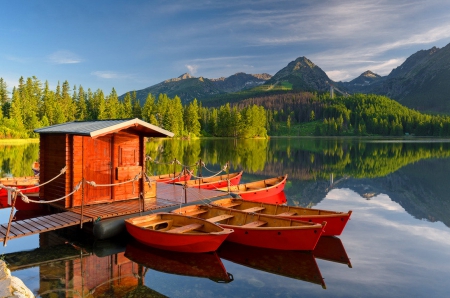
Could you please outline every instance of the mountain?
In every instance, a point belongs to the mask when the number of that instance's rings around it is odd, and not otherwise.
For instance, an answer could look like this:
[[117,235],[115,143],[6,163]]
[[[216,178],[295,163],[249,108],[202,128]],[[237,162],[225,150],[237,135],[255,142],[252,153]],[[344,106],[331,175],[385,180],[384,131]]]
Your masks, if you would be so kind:
[[279,71],[269,80],[264,84],[271,85],[277,85],[283,82],[287,82],[292,85],[292,90],[313,91],[328,91],[329,87],[328,83],[334,83],[326,74],[323,70],[304,56],[298,58],[294,61],[291,62],[285,67]]
[[[166,94],[170,97],[179,96],[184,103],[192,101],[195,98],[200,99],[217,95],[235,92],[261,85],[267,80],[271,78],[271,75],[267,74],[253,74],[237,73],[227,78],[211,79],[200,77],[194,77],[188,73],[186,73],[176,78],[169,79],[155,85],[136,91],[136,98],[140,100],[141,104],[144,103],[149,93],[153,94],[156,97],[162,93]],[[125,94],[119,97],[123,99]]]
[[353,92],[361,92],[363,93],[370,88],[375,84],[379,83],[385,79],[381,76],[369,70],[367,70],[359,76],[349,82],[340,82],[337,84],[341,87],[343,87],[347,90],[351,90]]
[[409,57],[398,67],[392,70],[388,76],[382,77],[378,77],[364,85],[360,85],[361,80],[351,83],[361,78],[364,74],[348,83],[340,83],[340,86],[344,86],[350,92],[374,93],[387,96],[410,108],[416,109],[420,111],[443,113],[450,113],[450,83],[450,43],[442,49],[434,47],[430,49],[419,51]]

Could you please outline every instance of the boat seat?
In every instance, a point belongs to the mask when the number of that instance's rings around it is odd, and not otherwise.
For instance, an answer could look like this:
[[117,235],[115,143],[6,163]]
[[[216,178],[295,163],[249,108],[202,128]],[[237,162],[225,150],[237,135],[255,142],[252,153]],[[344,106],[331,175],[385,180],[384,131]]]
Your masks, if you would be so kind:
[[246,212],[247,212],[251,213],[260,211],[265,209],[265,207],[257,206],[255,207],[253,207],[241,210],[241,211]]
[[228,204],[220,205],[219,206],[227,208],[232,208],[238,206],[242,204],[241,202],[236,202],[238,203],[232,203]]
[[207,219],[207,221],[214,223],[222,221],[226,219],[228,219],[234,217],[234,215],[228,214],[225,214],[217,216]]
[[288,211],[283,213],[277,214],[277,216],[292,216],[297,214],[297,212],[292,211]]
[[195,223],[191,224],[190,224],[182,226],[172,229],[167,232],[171,233],[184,233],[189,232],[200,228],[204,225],[203,224]]
[[158,220],[160,221],[155,221],[145,222],[138,225],[141,226],[144,228],[152,230],[165,231],[169,229],[172,226],[173,220]]
[[209,212],[207,210],[203,210],[199,209],[200,210],[190,211],[192,212],[188,212],[184,215],[193,216],[199,215],[201,214]]
[[264,221],[254,221],[249,223],[248,223],[244,225],[241,226],[243,227],[250,228],[263,226],[264,225],[268,223]]

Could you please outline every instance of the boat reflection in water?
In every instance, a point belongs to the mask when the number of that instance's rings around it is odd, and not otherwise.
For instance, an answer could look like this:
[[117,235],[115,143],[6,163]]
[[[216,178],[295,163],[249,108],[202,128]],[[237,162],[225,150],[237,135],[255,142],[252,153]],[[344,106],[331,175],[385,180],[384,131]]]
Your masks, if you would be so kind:
[[332,236],[322,236],[319,240],[313,252],[295,251],[285,251],[253,247],[225,241],[218,251],[219,256],[224,259],[247,267],[316,284],[320,285],[326,290],[325,283],[316,261],[316,258],[348,265],[351,269],[351,264],[344,247],[340,239]]
[[263,271],[283,276],[305,281],[321,285],[325,290],[326,286],[314,256],[311,252],[278,250],[255,247],[229,242],[224,242],[218,251],[219,256],[224,259],[244,266]]
[[206,278],[219,283],[227,283],[233,281],[233,276],[227,272],[221,260],[218,256],[216,252],[204,253],[196,253],[172,252],[146,246],[136,241],[130,241],[126,248],[125,256],[131,260],[147,268],[167,273],[186,276]]
[[340,238],[332,236],[322,236],[319,240],[313,252],[315,257],[321,259],[328,261],[345,264],[350,268],[352,268],[352,265]]

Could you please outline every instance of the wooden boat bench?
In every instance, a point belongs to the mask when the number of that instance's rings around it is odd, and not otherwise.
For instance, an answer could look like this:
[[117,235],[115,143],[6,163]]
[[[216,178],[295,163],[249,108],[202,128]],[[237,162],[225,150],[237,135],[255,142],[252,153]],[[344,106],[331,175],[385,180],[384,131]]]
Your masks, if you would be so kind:
[[172,226],[173,220],[158,220],[156,221],[150,221],[139,223],[139,226],[143,227],[143,228],[152,230],[165,231],[169,229]]
[[207,221],[214,223],[222,221],[226,219],[228,219],[234,217],[234,215],[228,214],[225,214],[217,216],[207,219]]
[[264,225],[268,223],[264,221],[254,221],[249,223],[248,223],[244,225],[241,226],[243,227],[250,228],[263,226]]
[[241,211],[251,213],[260,211],[265,209],[265,207],[257,206],[255,207],[253,207],[241,210]]
[[187,213],[183,215],[191,216],[194,216],[205,213],[208,211],[206,210],[202,210],[200,209],[198,210],[185,212]]
[[184,233],[189,232],[200,228],[204,225],[203,224],[195,223],[191,224],[190,224],[182,226],[172,229],[166,232],[173,233]]
[[279,216],[292,216],[297,214],[297,212],[293,211],[289,211],[282,213],[276,215]]
[[238,206],[242,204],[241,202],[235,202],[237,203],[233,203],[220,205],[219,206],[227,208],[232,208]]

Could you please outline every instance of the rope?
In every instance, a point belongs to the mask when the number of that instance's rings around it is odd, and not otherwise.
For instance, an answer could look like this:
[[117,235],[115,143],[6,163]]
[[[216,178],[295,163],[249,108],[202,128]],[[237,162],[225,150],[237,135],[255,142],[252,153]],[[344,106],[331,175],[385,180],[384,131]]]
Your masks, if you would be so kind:
[[50,180],[44,183],[36,185],[35,186],[23,189],[20,190],[24,191],[29,190],[31,189],[34,189],[35,187],[39,187],[47,184],[53,181],[66,172],[67,168],[67,166],[65,166],[65,167],[61,169],[59,174]]
[[82,184],[82,181],[80,181],[75,187],[73,191],[69,194],[60,198],[49,201],[38,201],[30,199],[24,194],[19,190],[17,191],[18,195],[20,195],[22,199],[25,203],[31,203],[29,202],[36,203],[52,203],[66,198],[72,195],[79,190]]
[[121,185],[128,183],[133,182],[132,185],[133,189],[132,190],[133,195],[135,192],[135,186],[134,182],[139,180],[139,178],[141,174],[141,171],[140,173],[136,175],[133,179],[126,181],[113,184],[96,184],[96,182],[94,181],[86,181],[86,183],[94,187],[105,187]]

